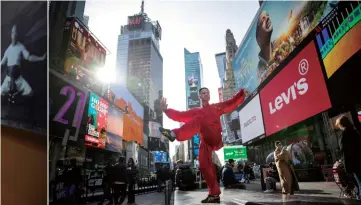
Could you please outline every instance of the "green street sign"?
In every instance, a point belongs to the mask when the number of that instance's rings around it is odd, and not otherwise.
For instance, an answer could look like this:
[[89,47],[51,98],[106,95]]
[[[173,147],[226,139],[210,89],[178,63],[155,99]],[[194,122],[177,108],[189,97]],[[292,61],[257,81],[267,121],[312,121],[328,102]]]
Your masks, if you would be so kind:
[[228,146],[223,148],[224,156],[224,160],[226,161],[230,159],[239,160],[246,160],[247,158],[247,148],[243,146]]

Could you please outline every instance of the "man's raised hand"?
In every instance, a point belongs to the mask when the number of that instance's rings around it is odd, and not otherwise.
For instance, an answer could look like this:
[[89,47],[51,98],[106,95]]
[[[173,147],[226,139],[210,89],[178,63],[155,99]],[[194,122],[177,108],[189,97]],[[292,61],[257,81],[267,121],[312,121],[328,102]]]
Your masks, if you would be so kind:
[[167,109],[168,104],[167,103],[167,99],[166,98],[162,98],[160,102],[160,107],[163,112]]
[[245,89],[243,90],[245,97],[248,97],[250,95],[250,91],[247,89]]

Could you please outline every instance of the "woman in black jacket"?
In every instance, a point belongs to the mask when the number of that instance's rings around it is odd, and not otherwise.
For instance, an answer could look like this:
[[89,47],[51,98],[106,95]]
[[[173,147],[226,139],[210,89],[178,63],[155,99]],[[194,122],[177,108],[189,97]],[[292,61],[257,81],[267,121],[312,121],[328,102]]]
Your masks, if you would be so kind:
[[128,204],[134,204],[135,202],[135,195],[134,188],[136,181],[136,180],[138,176],[138,171],[135,165],[133,158],[129,158],[127,167],[128,183]]
[[360,147],[361,143],[361,137],[358,131],[354,127],[350,120],[345,116],[343,115],[336,120],[336,125],[342,132],[339,141],[340,150],[341,158],[344,163],[344,167],[347,173],[353,174],[359,190],[358,195],[358,199],[361,200],[361,165],[359,161],[359,158],[361,155]]

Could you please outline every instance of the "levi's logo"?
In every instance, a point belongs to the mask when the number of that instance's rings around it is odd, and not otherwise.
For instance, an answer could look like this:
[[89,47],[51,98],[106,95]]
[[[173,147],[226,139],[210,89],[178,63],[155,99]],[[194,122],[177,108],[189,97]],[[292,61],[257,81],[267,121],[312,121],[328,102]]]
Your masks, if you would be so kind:
[[254,116],[246,122],[244,124],[244,128],[248,126],[253,122],[256,121],[256,116]]
[[304,76],[307,74],[309,67],[308,61],[306,59],[302,59],[299,64],[298,69],[298,70],[302,77],[296,82],[293,83],[287,90],[283,92],[274,99],[274,102],[269,102],[269,110],[270,114],[273,114],[280,110],[286,105],[290,104],[293,101],[297,100],[298,96],[302,96],[302,95],[306,94],[309,88],[306,77]]

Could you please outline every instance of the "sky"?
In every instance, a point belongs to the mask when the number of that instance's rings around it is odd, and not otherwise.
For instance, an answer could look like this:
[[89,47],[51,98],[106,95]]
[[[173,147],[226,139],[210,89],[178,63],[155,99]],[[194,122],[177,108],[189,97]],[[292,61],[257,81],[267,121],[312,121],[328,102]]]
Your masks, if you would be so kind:
[[[220,83],[215,58],[216,53],[225,52],[225,34],[227,29],[231,29],[235,37],[237,45],[240,44],[250,25],[259,7],[258,1],[217,1],[211,0],[207,1],[201,0],[196,1],[184,0],[145,0],[145,11],[152,20],[158,20],[162,28],[162,39],[160,42],[160,52],[163,58],[163,94],[167,99],[168,107],[180,110],[186,110],[186,104],[184,54],[184,48],[186,48],[191,52],[200,52],[203,69],[203,86],[208,87],[211,93],[211,103],[218,103],[218,90]],[[117,38],[120,33],[120,27],[127,24],[127,17],[136,14],[140,12],[141,0],[121,0],[113,1],[86,1],[85,14],[89,16],[89,28],[100,41],[106,46],[110,53],[106,58],[106,68],[109,77],[114,72],[116,64]],[[163,123],[165,128],[178,128],[180,123],[172,121],[165,116]],[[172,157],[175,153],[175,144],[179,144],[178,142],[170,143],[170,156]],[[216,152],[223,162],[223,150]]]

